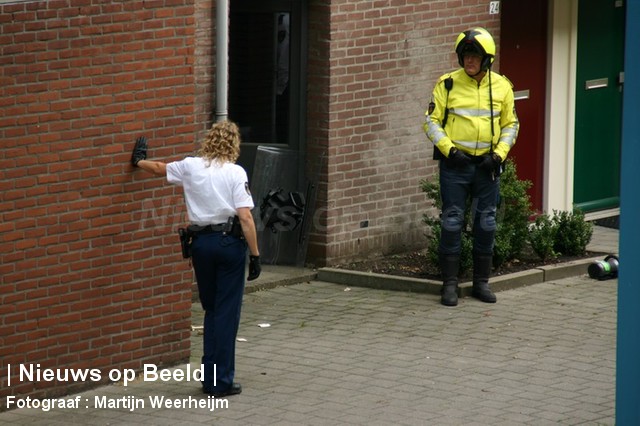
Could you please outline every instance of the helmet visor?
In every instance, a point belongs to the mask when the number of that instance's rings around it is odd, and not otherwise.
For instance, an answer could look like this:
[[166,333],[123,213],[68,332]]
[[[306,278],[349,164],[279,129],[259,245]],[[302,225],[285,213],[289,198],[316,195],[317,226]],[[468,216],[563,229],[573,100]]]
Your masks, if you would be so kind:
[[468,55],[475,56],[480,56],[480,57],[484,56],[484,54],[481,50],[476,44],[477,43],[465,43],[462,47],[461,51],[460,53],[463,57]]

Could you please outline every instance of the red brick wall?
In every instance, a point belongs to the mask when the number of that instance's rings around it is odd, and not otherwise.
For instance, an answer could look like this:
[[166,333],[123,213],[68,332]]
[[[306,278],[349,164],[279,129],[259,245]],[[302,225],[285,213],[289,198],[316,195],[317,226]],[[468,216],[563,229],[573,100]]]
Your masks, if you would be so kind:
[[[332,264],[349,259],[425,246],[425,227],[420,220],[429,207],[419,187],[420,180],[436,173],[436,164],[431,160],[432,148],[421,128],[433,85],[440,74],[457,67],[453,46],[458,33],[468,28],[483,25],[499,40],[499,15],[489,15],[489,2],[473,0],[443,1],[439,2],[408,0],[381,1],[361,0],[311,1],[309,51],[309,150],[324,144],[328,153],[328,163],[326,173],[326,193],[320,199],[319,207],[322,213],[311,239],[309,253],[321,263]],[[321,24],[324,18],[330,19],[329,24]]]
[[215,119],[215,44],[216,40],[215,17],[215,0],[195,0],[195,22],[194,71],[195,96],[194,115],[196,130],[195,142],[199,142],[205,137],[208,130]]
[[318,175],[319,180],[316,197],[316,209],[312,224],[307,257],[313,264],[324,265],[328,247],[327,242],[327,223],[329,203],[327,198],[328,194],[327,186],[328,178],[327,172],[330,123],[329,107],[330,103],[330,66],[331,30],[330,23],[331,15],[330,0],[310,0],[309,4],[307,82],[307,171],[310,176]]
[[103,1],[99,0],[51,0],[0,6],[0,274],[0,398],[10,394],[55,395],[86,386],[52,382],[7,384],[7,364],[41,364],[42,368],[140,369],[144,363],[173,364],[188,360],[192,273],[180,255],[176,231],[185,214],[180,190],[129,166],[132,144],[139,134],[149,137],[151,157],[170,161],[194,150],[194,0]]

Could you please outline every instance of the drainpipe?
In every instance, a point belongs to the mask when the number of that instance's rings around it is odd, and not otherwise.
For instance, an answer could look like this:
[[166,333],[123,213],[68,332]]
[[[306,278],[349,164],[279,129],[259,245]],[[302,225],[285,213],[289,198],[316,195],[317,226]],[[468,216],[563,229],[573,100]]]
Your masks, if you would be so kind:
[[216,0],[216,122],[226,121],[228,114],[228,51],[229,9],[228,0]]

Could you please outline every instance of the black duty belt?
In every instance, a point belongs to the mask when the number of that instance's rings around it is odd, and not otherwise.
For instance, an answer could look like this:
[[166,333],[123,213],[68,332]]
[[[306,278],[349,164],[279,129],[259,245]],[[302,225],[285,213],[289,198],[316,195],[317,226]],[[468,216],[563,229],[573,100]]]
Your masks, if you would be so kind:
[[225,231],[227,225],[225,224],[208,225],[204,226],[200,225],[195,225],[191,224],[187,228],[190,233],[197,234],[205,234]]
[[481,163],[484,159],[484,157],[482,156],[476,156],[468,154],[466,154],[473,164],[477,164]]

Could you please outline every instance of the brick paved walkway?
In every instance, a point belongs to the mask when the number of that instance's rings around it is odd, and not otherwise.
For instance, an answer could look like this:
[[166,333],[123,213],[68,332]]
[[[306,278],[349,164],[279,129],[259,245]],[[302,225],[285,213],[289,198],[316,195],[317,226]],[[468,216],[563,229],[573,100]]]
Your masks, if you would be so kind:
[[[194,382],[136,382],[126,387],[112,385],[81,393],[89,408],[54,410],[21,409],[0,413],[0,424],[57,425],[209,424],[232,425],[479,425],[614,424],[615,380],[616,281],[594,281],[584,275],[500,292],[498,304],[488,305],[465,297],[457,308],[442,307],[435,295],[355,288],[317,281],[251,293],[245,296],[241,326],[237,348],[237,380],[243,385],[244,393],[228,398],[228,408],[165,408],[123,409],[93,409],[94,396],[147,398],[153,396],[205,399]],[[193,332],[192,365],[197,366],[201,352],[201,336]],[[194,324],[200,324],[202,316],[199,305],[194,303]],[[258,327],[265,322],[271,327]]]

